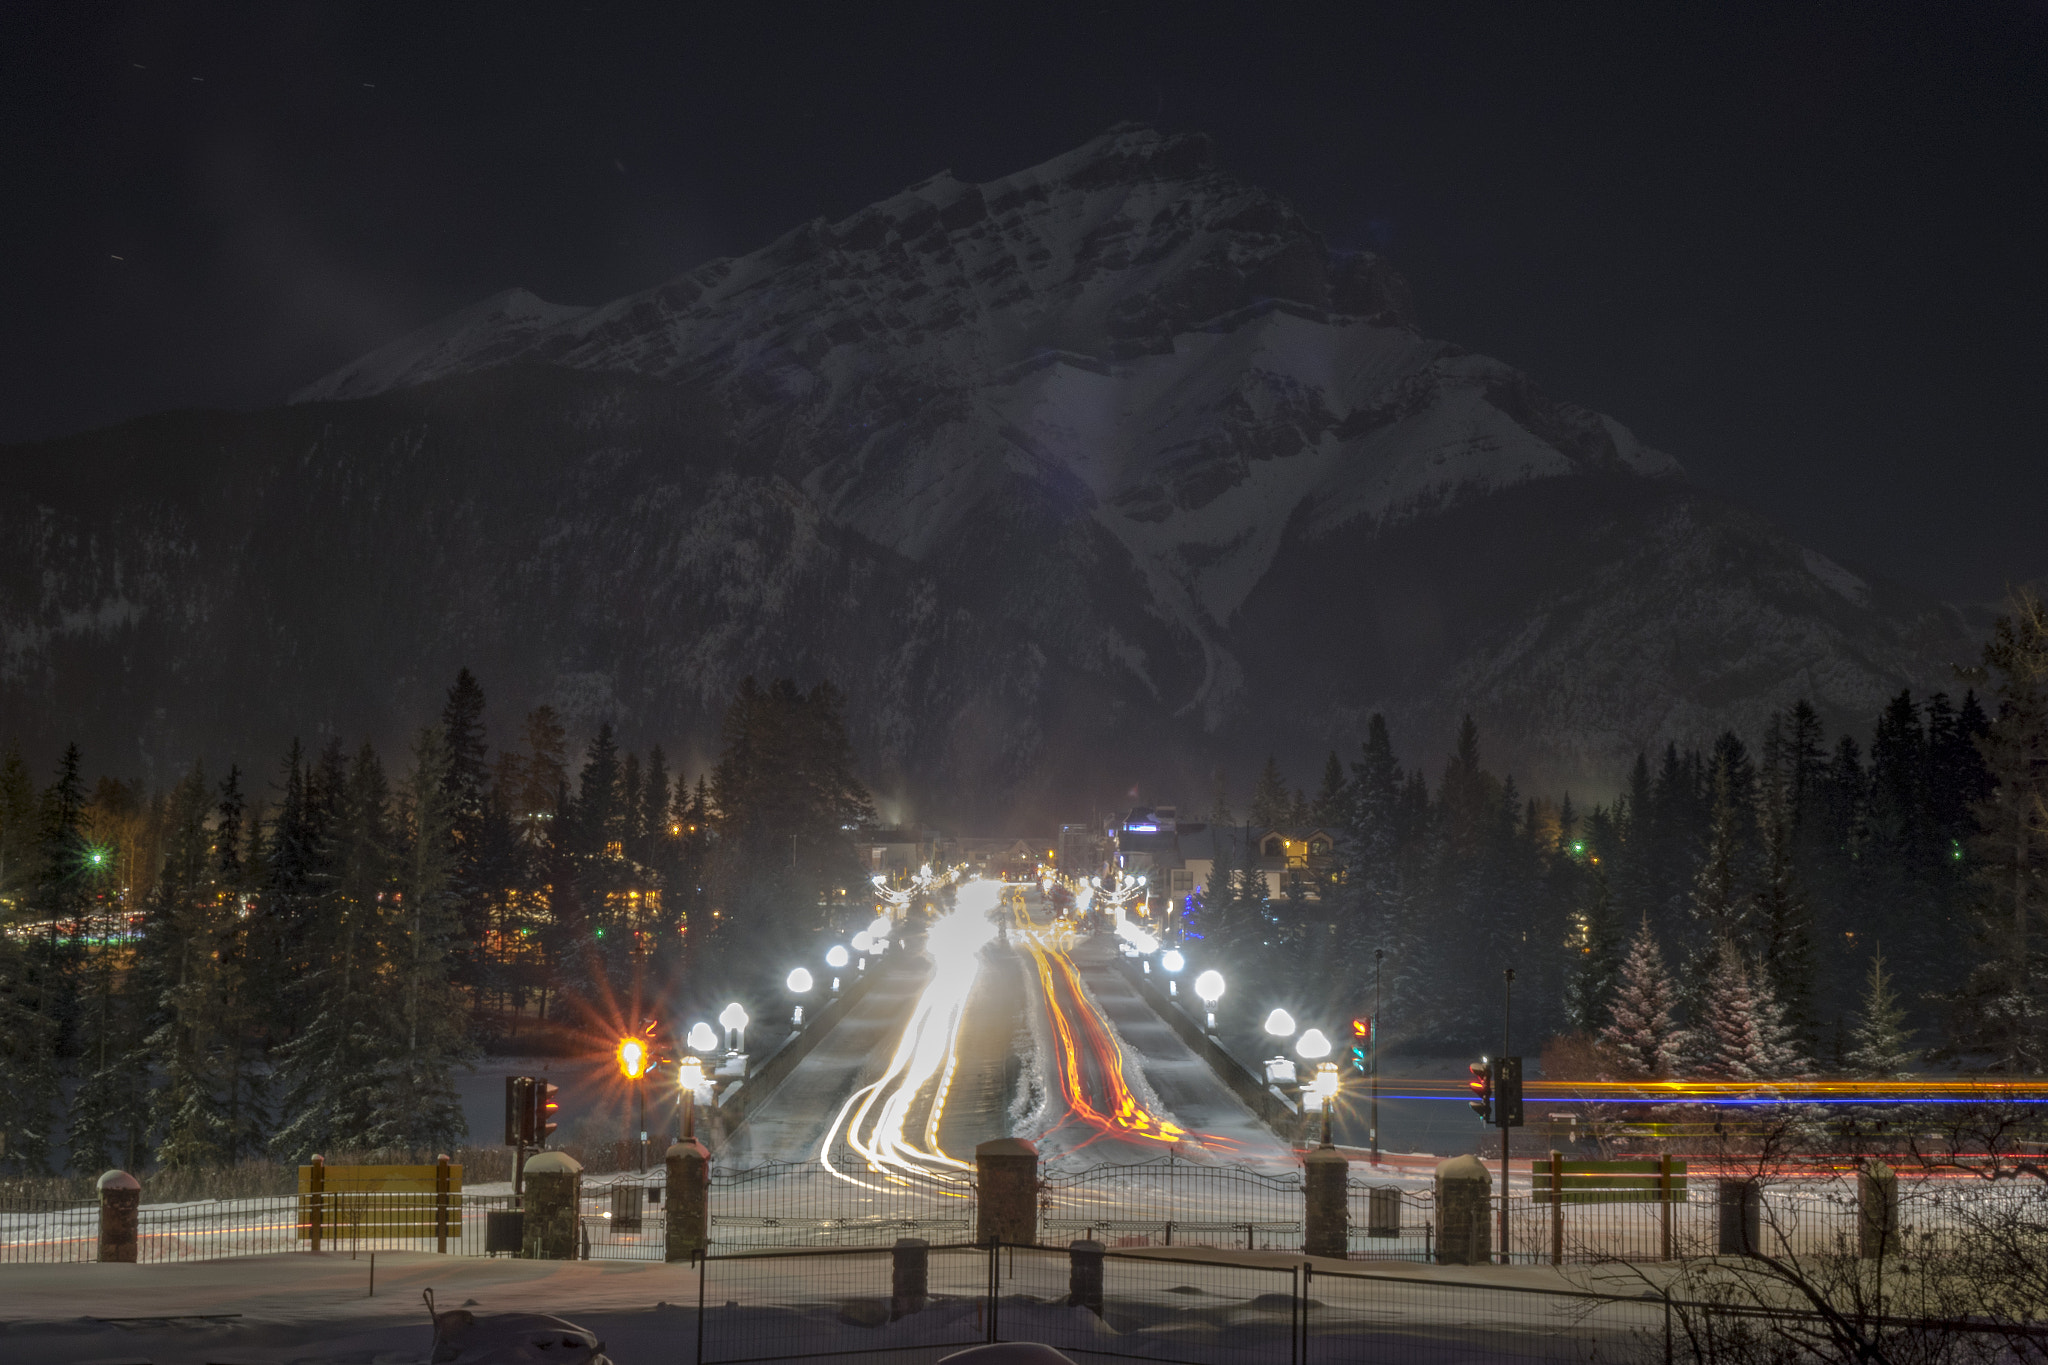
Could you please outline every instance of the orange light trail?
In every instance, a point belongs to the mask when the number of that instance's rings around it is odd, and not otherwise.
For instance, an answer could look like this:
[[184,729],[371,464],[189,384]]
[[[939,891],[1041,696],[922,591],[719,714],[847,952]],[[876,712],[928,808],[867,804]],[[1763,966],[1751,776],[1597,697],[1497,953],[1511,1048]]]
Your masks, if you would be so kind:
[[[1149,1111],[1132,1092],[1126,1079],[1123,1047],[1087,993],[1069,955],[1034,926],[1018,895],[1011,903],[1019,938],[1037,971],[1059,1049],[1057,1074],[1069,1117],[1095,1129],[1098,1136],[1176,1144],[1192,1136],[1212,1145],[1227,1146],[1229,1140],[1206,1134],[1195,1134]],[[1081,1056],[1084,1045],[1104,1081],[1106,1110],[1094,1101],[1082,1076]],[[1071,1014],[1062,999],[1062,988],[1075,1007]]]

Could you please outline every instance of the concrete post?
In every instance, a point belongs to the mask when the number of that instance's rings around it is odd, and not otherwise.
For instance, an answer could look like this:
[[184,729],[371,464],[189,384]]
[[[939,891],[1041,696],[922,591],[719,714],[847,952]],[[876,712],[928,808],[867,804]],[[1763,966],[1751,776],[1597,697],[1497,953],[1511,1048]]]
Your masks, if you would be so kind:
[[919,1238],[899,1238],[894,1246],[892,1257],[891,1321],[923,1310],[928,1296],[929,1242]]
[[1333,1147],[1323,1146],[1311,1151],[1304,1164],[1306,1216],[1303,1249],[1307,1255],[1341,1258],[1348,1256],[1348,1160]]
[[708,1222],[710,1155],[702,1143],[691,1137],[679,1140],[668,1148],[665,1159],[667,1183],[665,1259],[670,1262],[693,1261],[708,1250]]
[[1434,1182],[1438,1220],[1436,1261],[1441,1264],[1488,1264],[1491,1260],[1491,1176],[1476,1156],[1468,1155],[1441,1160],[1436,1167]]
[[1027,1139],[1001,1138],[979,1144],[976,1149],[977,1182],[976,1243],[985,1246],[994,1240],[1013,1245],[1034,1245],[1037,1237],[1038,1157],[1034,1146]]
[[1894,1170],[1880,1160],[1858,1172],[1858,1232],[1859,1256],[1875,1260],[1899,1252],[1897,1232],[1897,1178]]
[[1099,1317],[1103,1314],[1104,1294],[1104,1244],[1091,1240],[1075,1240],[1069,1243],[1070,1267],[1070,1283],[1069,1306],[1084,1307]]
[[100,1201],[98,1255],[99,1262],[134,1264],[138,1259],[140,1183],[136,1178],[120,1169],[106,1171],[99,1179],[97,1187]]
[[581,1163],[561,1151],[545,1151],[530,1159],[525,1168],[524,1220],[525,1256],[530,1259],[576,1260],[579,1252]]
[[1718,1253],[1724,1255],[1755,1255],[1761,1244],[1761,1188],[1754,1179],[1722,1179],[1718,1186]]

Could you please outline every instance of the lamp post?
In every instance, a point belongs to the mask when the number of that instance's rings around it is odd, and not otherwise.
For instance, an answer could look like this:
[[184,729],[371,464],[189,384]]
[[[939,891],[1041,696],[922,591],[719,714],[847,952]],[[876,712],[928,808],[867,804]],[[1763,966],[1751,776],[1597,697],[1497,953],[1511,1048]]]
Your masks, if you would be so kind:
[[720,1012],[719,1021],[727,1031],[728,1052],[736,1056],[742,1053],[744,1045],[744,1030],[750,1020],[748,1014],[738,1002],[731,1002]]
[[647,1143],[645,1080],[648,1064],[648,1048],[638,1037],[627,1036],[619,1041],[616,1052],[622,1076],[633,1083],[636,1094],[640,1159],[638,1169],[645,1169]]
[[[841,945],[833,945],[825,955],[826,964],[836,972],[843,970],[850,960],[847,947]],[[840,988],[840,978],[835,974],[832,978],[831,990],[836,995]]]
[[1378,1127],[1379,1101],[1379,1054],[1381,1025],[1381,991],[1384,949],[1375,948],[1375,998],[1371,1024],[1371,1103],[1369,1123],[1370,1137],[1370,1161],[1376,1167],[1380,1162],[1380,1151]]
[[1169,949],[1161,955],[1161,967],[1169,975],[1169,997],[1177,997],[1177,976],[1185,966],[1185,956],[1177,949]]

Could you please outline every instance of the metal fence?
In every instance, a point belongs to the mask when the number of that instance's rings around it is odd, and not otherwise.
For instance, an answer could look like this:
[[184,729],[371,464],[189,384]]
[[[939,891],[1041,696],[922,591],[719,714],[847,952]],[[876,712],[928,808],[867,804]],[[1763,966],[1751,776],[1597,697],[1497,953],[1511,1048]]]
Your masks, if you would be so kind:
[[1118,1248],[1186,1246],[1256,1250],[1300,1250],[1304,1233],[1304,1195],[1300,1173],[1272,1174],[1237,1165],[1206,1165],[1168,1157],[1132,1165],[1111,1164],[1047,1175],[1040,1183],[1040,1239],[1051,1244],[1085,1238]]
[[962,1171],[957,1179],[911,1178],[879,1171],[863,1160],[842,1158],[828,1165],[817,1161],[766,1164],[747,1168],[713,1168],[709,1235],[713,1250],[806,1246],[824,1247],[887,1246],[902,1237],[920,1237],[935,1243],[972,1240],[975,1223],[975,1189],[970,1172]]

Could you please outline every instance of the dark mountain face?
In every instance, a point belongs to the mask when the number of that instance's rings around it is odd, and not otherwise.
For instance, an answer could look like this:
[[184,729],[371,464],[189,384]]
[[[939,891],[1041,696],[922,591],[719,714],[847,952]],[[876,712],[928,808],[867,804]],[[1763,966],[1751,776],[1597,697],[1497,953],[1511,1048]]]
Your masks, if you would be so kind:
[[1858,720],[1898,686],[1938,684],[1971,647],[1954,612],[1854,575],[1696,489],[1613,420],[1551,399],[1510,368],[1415,333],[1399,278],[1378,258],[1330,253],[1285,205],[1217,170],[1203,141],[1121,129],[1046,165],[978,187],[941,176],[834,224],[813,223],[760,250],[594,310],[553,305],[514,290],[383,349],[270,413],[170,415],[8,453],[0,506],[0,723],[40,752],[74,736],[105,766],[161,777],[193,756],[267,763],[292,734],[404,739],[464,663],[486,681],[501,730],[538,701],[701,761],[731,689],[748,673],[836,681],[880,795],[919,817],[972,824],[1071,815],[1130,787],[1196,804],[1219,764],[1246,775],[1270,748],[1299,765],[1352,742],[1371,710],[1387,711],[1406,754],[1428,759],[1467,709],[1527,785],[1605,791],[1639,745],[1756,724],[1797,695]]

